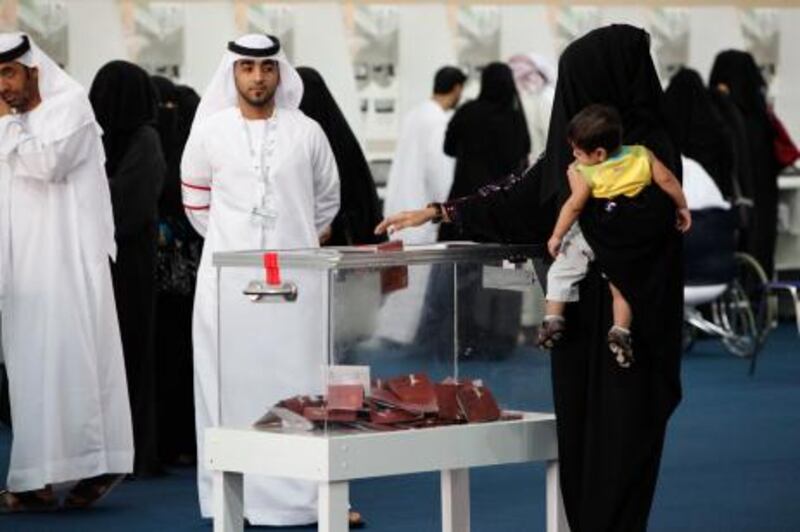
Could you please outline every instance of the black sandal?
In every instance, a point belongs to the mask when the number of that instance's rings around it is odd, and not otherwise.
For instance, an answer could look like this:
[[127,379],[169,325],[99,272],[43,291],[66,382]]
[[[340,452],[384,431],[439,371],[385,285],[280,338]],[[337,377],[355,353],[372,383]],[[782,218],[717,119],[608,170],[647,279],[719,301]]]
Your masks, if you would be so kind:
[[44,513],[59,510],[58,501],[49,485],[48,487],[38,490],[19,492],[12,492],[6,489],[0,491],[0,514],[31,513]]
[[68,509],[85,509],[95,504],[101,500],[126,477],[121,474],[105,474],[94,477],[81,480],[71,489],[64,502],[63,508]]

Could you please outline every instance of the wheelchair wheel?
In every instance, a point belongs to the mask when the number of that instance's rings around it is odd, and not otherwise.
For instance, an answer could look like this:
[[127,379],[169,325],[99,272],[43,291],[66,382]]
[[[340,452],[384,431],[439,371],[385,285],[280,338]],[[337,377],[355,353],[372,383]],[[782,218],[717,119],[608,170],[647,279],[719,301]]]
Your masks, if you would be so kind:
[[744,291],[750,303],[757,330],[759,347],[765,340],[770,330],[776,326],[777,306],[777,299],[769,293],[767,287],[769,280],[764,270],[756,259],[747,253],[736,253],[736,278]]
[[712,321],[726,333],[722,337],[723,344],[729,352],[740,357],[749,357],[754,354],[759,344],[759,332],[749,299],[745,291],[736,279],[731,284],[727,290],[715,301],[711,303]]

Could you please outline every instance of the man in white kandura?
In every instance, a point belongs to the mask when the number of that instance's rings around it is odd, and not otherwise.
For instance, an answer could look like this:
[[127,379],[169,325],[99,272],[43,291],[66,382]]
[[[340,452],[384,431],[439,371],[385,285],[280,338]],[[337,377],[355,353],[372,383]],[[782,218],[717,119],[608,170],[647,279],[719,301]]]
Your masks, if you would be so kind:
[[[432,97],[419,104],[404,117],[387,183],[384,213],[388,214],[414,209],[432,202],[443,202],[448,198],[454,175],[455,160],[444,153],[444,138],[448,122],[460,100],[466,76],[459,68],[445,65],[435,73]],[[376,336],[403,344],[413,343],[421,316],[430,269],[426,266],[417,266],[409,270],[409,281],[407,289],[390,294],[384,302],[379,315]],[[392,236],[408,244],[429,244],[437,241],[438,224],[427,224],[420,227],[406,229]]]
[[[437,71],[434,78],[433,95],[410,111],[404,118],[388,179],[384,212],[388,214],[413,209],[431,202],[445,202],[452,186],[455,160],[444,153],[444,137],[448,122],[460,100],[466,77],[462,71],[456,67],[444,66]],[[433,223],[422,227],[406,229],[397,235],[406,243],[416,244],[436,242],[438,226]]]
[[[339,208],[339,182],[335,160],[325,135],[320,126],[297,109],[304,89],[299,75],[288,62],[277,38],[251,33],[232,42],[201,101],[183,157],[182,168],[183,199],[187,215],[199,233],[206,237],[197,279],[193,325],[199,497],[202,515],[211,517],[211,476],[204,464],[203,449],[204,429],[221,424],[251,425],[270,405],[291,395],[318,391],[321,371],[320,339],[308,333],[297,313],[310,303],[309,317],[321,307],[319,300],[308,301],[308,290],[294,303],[260,308],[270,316],[262,325],[276,341],[268,346],[240,340],[234,352],[223,352],[225,368],[220,372],[217,348],[216,274],[212,264],[213,253],[238,250],[310,248],[319,246],[319,235],[329,226]],[[252,524],[297,525],[316,522],[316,485],[307,482],[251,476],[245,476],[245,516]],[[224,420],[220,420],[220,398]]]
[[78,480],[63,503],[68,507],[87,507],[107,493],[133,466],[133,441],[126,378],[108,259],[115,256],[114,227],[100,131],[84,90],[22,33],[0,34],[0,275],[2,283],[3,346],[8,373],[13,430],[13,443],[6,491],[0,492],[0,513],[54,509],[58,503],[51,484]]

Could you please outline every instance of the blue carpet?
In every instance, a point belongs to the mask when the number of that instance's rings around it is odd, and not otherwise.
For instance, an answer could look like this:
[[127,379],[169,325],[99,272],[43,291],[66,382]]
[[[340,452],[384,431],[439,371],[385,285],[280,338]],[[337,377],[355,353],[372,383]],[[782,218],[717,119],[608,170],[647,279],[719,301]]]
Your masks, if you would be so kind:
[[[694,531],[757,532],[800,530],[800,364],[800,341],[793,326],[783,325],[770,336],[754,379],[747,376],[748,362],[727,354],[716,340],[699,341],[683,361],[684,400],[671,421],[650,528],[654,532]],[[202,521],[198,514],[193,470],[183,469],[159,479],[130,481],[117,488],[96,510],[51,515],[0,516],[0,531],[40,532],[151,531],[211,531],[210,523]],[[544,530],[544,468],[539,464],[478,469],[472,472],[473,531],[506,532]],[[352,502],[370,520],[368,530],[387,532],[432,532],[440,530],[438,476],[432,473],[355,482],[352,487]],[[518,350],[507,363],[467,362],[461,374],[483,377],[504,403],[513,396],[515,406],[552,411],[548,358],[534,350]],[[10,432],[0,428],[0,478],[4,478],[10,443]],[[397,355],[384,370],[399,369],[414,361]],[[309,526],[290,530],[315,530]]]

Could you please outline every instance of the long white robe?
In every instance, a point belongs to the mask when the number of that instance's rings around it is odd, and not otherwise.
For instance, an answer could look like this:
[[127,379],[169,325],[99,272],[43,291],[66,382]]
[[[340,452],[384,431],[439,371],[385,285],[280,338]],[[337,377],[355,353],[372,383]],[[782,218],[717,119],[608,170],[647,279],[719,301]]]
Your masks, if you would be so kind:
[[[453,180],[455,160],[444,154],[443,148],[446,129],[452,112],[446,111],[437,103],[431,99],[420,104],[409,113],[404,120],[389,174],[384,209],[385,215],[423,207],[430,202],[442,202],[447,199]],[[400,343],[409,343],[413,341],[420,320],[430,269],[427,265],[410,267],[408,288],[391,294],[385,300],[380,313],[376,335]],[[438,225],[426,224],[416,228],[405,229],[393,236],[407,244],[429,244],[437,241]]]
[[126,473],[132,471],[133,449],[131,421],[124,364],[108,260],[115,252],[113,220],[100,133],[83,92],[73,91],[45,101],[27,114],[0,118],[0,180],[2,184],[0,237],[3,290],[3,341],[8,372],[14,434],[7,486],[13,491],[35,490],[49,484],[109,473]]
[[[277,218],[274,228],[268,229],[254,221],[251,211],[262,177],[253,167],[249,146],[255,135],[245,133],[245,123],[237,107],[231,107],[215,114],[194,127],[186,146],[182,163],[183,195],[187,213],[194,226],[206,238],[197,279],[193,324],[196,423],[198,447],[198,481],[201,512],[204,517],[211,517],[211,474],[204,468],[203,448],[205,428],[219,424],[217,285],[216,271],[211,262],[213,253],[238,250],[312,248],[318,247],[318,233],[330,224],[339,208],[339,183],[335,160],[325,135],[317,123],[296,110],[279,108],[271,119],[273,151],[269,164]],[[320,299],[303,290],[300,300],[290,305],[261,306],[251,312],[268,312],[268,319],[258,321],[258,334],[232,345],[226,343],[221,354],[224,365],[222,391],[224,425],[249,426],[272,404],[293,394],[319,391],[322,338],[306,332],[306,320],[322,319]],[[306,482],[248,476],[245,480],[245,515],[252,524],[286,525],[306,524],[316,521],[316,485]],[[258,338],[270,338],[269,344]]]
[[519,91],[519,96],[526,121],[531,142],[530,163],[534,162],[546,149],[547,139],[555,91],[553,86],[549,85],[532,92],[524,90]]
[[[408,113],[402,126],[388,179],[384,209],[384,214],[392,214],[403,210],[418,209],[430,202],[441,202],[446,200],[452,185],[455,160],[444,154],[443,146],[447,125],[452,115],[452,111],[445,111],[439,104],[432,100],[426,100]],[[420,244],[436,242],[438,227],[432,224],[426,224],[421,227],[406,229],[396,235],[405,243]]]

